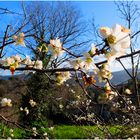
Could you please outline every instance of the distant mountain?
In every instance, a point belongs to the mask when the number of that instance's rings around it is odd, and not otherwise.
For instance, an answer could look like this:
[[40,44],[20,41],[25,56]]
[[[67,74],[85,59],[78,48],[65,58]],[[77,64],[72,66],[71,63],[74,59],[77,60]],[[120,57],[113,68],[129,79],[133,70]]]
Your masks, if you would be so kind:
[[9,80],[11,78],[22,78],[27,79],[28,77],[28,75],[23,74],[19,74],[17,75],[12,75],[0,76],[0,80]]
[[[121,71],[113,72],[113,77],[111,81],[115,84],[119,84],[123,82],[124,83],[128,81],[130,78],[131,80],[130,76],[126,73],[127,72],[123,70]],[[133,70],[129,69],[128,70],[128,71],[131,75],[131,71]],[[140,74],[137,75],[139,76],[136,78],[140,79]],[[140,70],[138,70],[138,74],[139,73],[140,73]]]
[[[125,82],[130,79],[130,76],[126,73],[127,72],[123,70],[121,71],[113,72],[112,75],[113,73],[113,78],[111,80],[112,83],[115,84],[120,84],[124,82]],[[12,75],[4,76],[0,76],[0,79],[7,80],[8,80],[12,77],[16,77],[21,78],[28,79],[30,76],[24,74],[20,74],[18,75]],[[103,85],[103,84],[98,82],[98,79],[97,82],[98,85]],[[131,72],[131,69],[128,69],[129,72]],[[97,80],[97,77],[96,78]]]
[[[130,77],[125,70],[123,70],[121,71],[113,72],[113,78],[111,80],[112,83],[115,84],[119,84],[123,82],[124,82],[124,83],[130,79]],[[129,69],[128,70],[131,74],[131,69]]]
[[[130,79],[132,79],[130,77],[125,70],[120,70],[122,71],[117,71],[112,73],[113,77],[111,80],[112,83],[116,85],[123,83],[125,83]],[[103,83],[99,83],[98,78],[96,77],[94,78],[98,81],[97,82],[96,84],[102,86],[105,84]],[[131,69],[128,69],[128,72],[131,73]],[[137,77],[140,78],[140,76]]]

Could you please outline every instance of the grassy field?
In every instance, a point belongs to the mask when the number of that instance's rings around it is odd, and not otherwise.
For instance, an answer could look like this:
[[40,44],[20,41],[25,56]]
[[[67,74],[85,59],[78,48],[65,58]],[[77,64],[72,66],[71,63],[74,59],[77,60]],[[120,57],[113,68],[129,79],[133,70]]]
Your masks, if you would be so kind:
[[[23,139],[32,138],[44,138],[44,133],[47,133],[47,137],[53,139],[92,139],[97,138],[97,137],[101,139],[110,138],[117,139],[119,138],[123,139],[132,138],[136,138],[134,137],[140,138],[140,126],[135,127],[135,128],[132,126],[122,126],[118,125],[114,126],[105,126],[107,127],[101,126],[77,126],[59,125],[52,127],[54,128],[43,127],[36,123],[35,126],[37,131],[37,135],[35,136],[34,136],[32,131],[31,130],[27,130],[13,127],[8,127],[6,125],[2,124],[0,126],[0,138],[10,138],[8,137],[15,138],[25,138]],[[12,131],[11,132],[11,128],[14,130]],[[110,133],[110,137],[109,136]]]

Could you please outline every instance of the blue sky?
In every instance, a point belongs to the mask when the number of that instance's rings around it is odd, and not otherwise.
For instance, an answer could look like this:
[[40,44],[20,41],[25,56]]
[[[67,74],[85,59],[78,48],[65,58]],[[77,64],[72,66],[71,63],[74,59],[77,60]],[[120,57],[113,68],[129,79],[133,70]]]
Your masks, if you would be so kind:
[[[122,20],[122,19],[119,18],[119,14],[116,9],[116,4],[115,6],[114,1],[71,1],[74,5],[79,8],[81,12],[84,18],[84,19],[89,20],[94,16],[95,20],[97,24],[102,25],[111,26],[116,23],[124,24]],[[0,7],[5,8],[7,8],[11,10],[16,12],[20,12],[21,5],[21,1],[0,1]],[[2,20],[4,20],[6,24],[6,22],[11,20],[11,18],[7,19],[5,18]],[[139,5],[140,5],[140,1],[134,1]],[[25,1],[25,3],[28,3],[30,1]]]
[[[119,14],[117,10],[116,11],[116,6],[113,1],[72,1],[73,5],[75,5],[80,11],[83,16],[83,19],[90,22],[93,17],[94,17],[95,21],[96,24],[100,26],[110,26],[110,27],[117,23],[120,24],[125,25],[124,21],[123,20],[119,18]],[[10,10],[16,12],[20,12],[21,8],[21,1],[0,1],[0,7],[9,9]],[[0,22],[1,26],[0,27],[0,31],[3,30],[4,30],[4,28],[7,24],[11,23],[13,19],[13,15],[1,16],[0,14]],[[119,65],[117,64],[116,63],[117,70],[119,70],[121,69]],[[140,5],[140,2],[138,1],[135,2],[139,5]],[[24,3],[28,3],[27,1]],[[115,69],[112,70],[116,70],[116,67]]]
[[[91,21],[94,16],[95,22],[95,24],[101,26],[112,26],[117,23],[124,25],[123,20],[121,20],[118,16],[118,12],[116,11],[116,7],[113,1],[71,1],[72,4],[80,10],[80,14],[82,15],[84,20],[91,25]],[[0,1],[0,7],[9,9],[10,10],[15,12],[20,13],[21,9],[21,1]],[[3,15],[5,16],[0,16],[1,26],[0,30],[4,30],[7,24],[11,23],[14,19],[14,16],[16,15]],[[27,1],[25,1],[25,4],[30,3]],[[91,37],[92,39],[92,36]]]
[[85,2],[73,2],[78,8],[79,6],[79,10],[80,8],[83,14],[85,19],[91,19],[94,15],[95,20],[97,24],[109,26],[116,23],[117,22],[121,22],[121,21],[117,16],[116,6],[115,5],[113,1],[89,1]]
[[[113,1],[72,1],[73,4],[80,9],[81,12],[84,18],[84,19],[89,20],[94,16],[95,20],[97,24],[102,25],[110,26],[116,23],[122,23],[122,21],[118,16],[118,12],[116,11],[116,7]],[[20,12],[21,2],[22,1],[0,1],[0,7],[7,8],[11,10],[16,12]],[[10,19],[2,19],[5,20],[5,23],[12,19],[8,18]],[[27,3],[29,2],[24,2]],[[139,3],[140,3],[140,2],[136,2]]]

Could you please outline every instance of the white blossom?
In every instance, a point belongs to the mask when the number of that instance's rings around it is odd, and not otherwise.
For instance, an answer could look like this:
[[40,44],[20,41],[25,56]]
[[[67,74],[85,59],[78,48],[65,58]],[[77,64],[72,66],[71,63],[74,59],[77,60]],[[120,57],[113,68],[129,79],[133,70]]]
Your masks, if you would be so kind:
[[128,89],[125,89],[124,93],[125,91],[125,93],[130,95],[131,94],[132,94],[131,90],[127,88]]
[[37,130],[36,127],[33,127],[32,130],[33,134],[32,132],[33,136],[37,136],[38,132],[37,134]]
[[67,80],[71,78],[71,75],[69,71],[65,72],[57,72],[56,75],[56,79],[55,79],[58,85],[60,85],[67,81]]
[[89,53],[92,57],[96,52],[97,49],[95,45],[93,44],[91,44],[91,51],[90,49]]
[[16,61],[21,62],[22,59],[20,55],[17,54],[14,56],[11,57]]
[[20,33],[19,36],[15,35],[13,37],[14,42],[15,40],[15,45],[21,45],[25,47],[26,46],[24,40],[24,33]]
[[11,57],[7,57],[9,58],[2,59],[0,63],[4,66],[9,66],[15,62],[13,58]]
[[29,111],[27,107],[25,107],[24,110],[27,116],[29,113]]
[[64,107],[61,103],[59,106],[60,110],[61,109]]
[[3,98],[1,102],[1,106],[4,107],[9,106],[7,107],[11,107],[12,106],[11,99]]
[[60,39],[57,38],[55,39],[50,40],[50,44],[49,44],[48,48],[52,55],[54,59],[55,59],[60,56],[63,56],[61,55],[65,52],[64,51],[62,47],[62,42],[61,44]]
[[43,68],[43,64],[41,60],[35,60],[37,61],[33,61],[33,67],[37,69],[42,69]]
[[70,64],[74,69],[83,68],[83,64],[81,58],[77,58],[75,59],[71,61],[70,60]]
[[126,49],[130,47],[130,30],[125,28],[118,24],[115,25],[115,26],[111,28],[105,27],[101,27],[100,29],[100,33],[103,38],[107,38],[106,39],[111,49],[111,51],[106,54],[107,59],[109,63],[110,63],[115,60],[116,57],[119,57],[125,54],[126,54]]
[[36,102],[32,100],[29,101],[29,102],[32,107],[35,107],[36,106]]

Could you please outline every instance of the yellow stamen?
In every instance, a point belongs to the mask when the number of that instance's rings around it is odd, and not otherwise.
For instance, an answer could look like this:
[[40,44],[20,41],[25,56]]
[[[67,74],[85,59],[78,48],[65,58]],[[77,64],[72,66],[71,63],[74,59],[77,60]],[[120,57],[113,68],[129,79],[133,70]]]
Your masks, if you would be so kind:
[[111,44],[115,44],[116,42],[116,37],[112,35],[109,35],[107,39],[108,43]]
[[88,63],[92,63],[92,59],[89,57],[90,58],[86,58],[86,62]]

